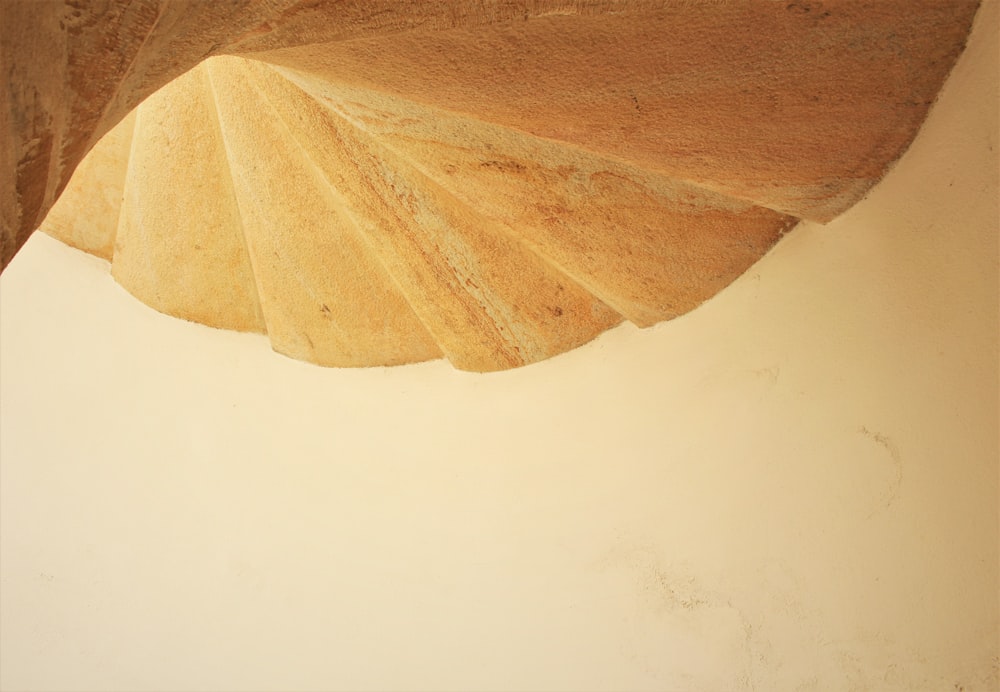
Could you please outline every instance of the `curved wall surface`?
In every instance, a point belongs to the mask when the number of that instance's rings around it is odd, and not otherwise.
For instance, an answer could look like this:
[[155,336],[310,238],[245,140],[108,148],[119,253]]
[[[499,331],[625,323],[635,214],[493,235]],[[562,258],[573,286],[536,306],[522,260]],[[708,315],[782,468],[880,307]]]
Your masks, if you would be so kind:
[[695,312],[643,331],[624,324],[578,350],[517,370],[482,375],[460,372],[439,361],[386,369],[332,370],[274,356],[260,335],[219,331],[165,317],[129,298],[98,261],[36,234],[0,278],[0,688],[7,690],[331,690],[335,689],[684,690],[758,689],[987,690],[998,686],[998,245],[997,2],[985,1],[968,46],[912,148],[866,199],[827,226],[803,222],[751,270]]

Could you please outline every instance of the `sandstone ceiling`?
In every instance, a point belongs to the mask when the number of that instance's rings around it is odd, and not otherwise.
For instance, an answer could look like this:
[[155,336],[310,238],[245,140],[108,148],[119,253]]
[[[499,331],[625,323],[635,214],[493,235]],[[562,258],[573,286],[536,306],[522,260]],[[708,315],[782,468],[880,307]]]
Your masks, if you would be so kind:
[[738,277],[801,219],[828,221],[858,201],[908,146],[961,49],[978,3],[973,0],[686,1],[294,2],[290,0],[91,2],[0,4],[0,37],[8,86],[3,116],[0,252],[4,266],[36,227],[110,262],[113,277],[138,298],[162,312],[217,327],[266,333],[276,351],[327,366],[391,365],[445,357],[461,369],[487,371],[528,364],[573,348],[625,319],[645,327],[692,310]]

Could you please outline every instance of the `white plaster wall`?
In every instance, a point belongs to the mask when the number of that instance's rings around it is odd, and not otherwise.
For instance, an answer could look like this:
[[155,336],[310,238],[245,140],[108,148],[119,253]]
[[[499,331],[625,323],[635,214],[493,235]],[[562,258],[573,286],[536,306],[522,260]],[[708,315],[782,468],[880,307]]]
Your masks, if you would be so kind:
[[361,371],[325,370],[272,355],[260,337],[218,332],[155,314],[115,286],[105,266],[37,234],[0,280],[0,686],[4,690],[738,690],[974,690],[998,688],[998,491],[997,2],[988,0],[972,42],[913,149],[868,199],[828,227],[804,223],[737,283],[691,315],[649,330],[622,327],[580,350],[522,370],[489,375],[462,374],[441,363]]

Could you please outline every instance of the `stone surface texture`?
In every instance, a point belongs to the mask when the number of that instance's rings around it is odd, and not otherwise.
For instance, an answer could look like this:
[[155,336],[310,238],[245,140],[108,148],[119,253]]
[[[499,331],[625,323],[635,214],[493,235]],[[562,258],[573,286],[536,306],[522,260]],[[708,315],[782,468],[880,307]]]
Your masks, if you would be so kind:
[[36,227],[112,263],[112,274],[126,289],[158,311],[217,327],[267,333],[275,350],[299,359],[332,366],[392,365],[446,357],[458,368],[485,372],[533,363],[580,345],[624,319],[646,327],[694,309],[745,271],[800,219],[828,221],[858,201],[908,146],[964,44],[977,0],[680,1],[304,2],[290,0],[73,2],[67,0],[0,4],[0,41],[8,84],[0,144],[0,260],[4,266]]

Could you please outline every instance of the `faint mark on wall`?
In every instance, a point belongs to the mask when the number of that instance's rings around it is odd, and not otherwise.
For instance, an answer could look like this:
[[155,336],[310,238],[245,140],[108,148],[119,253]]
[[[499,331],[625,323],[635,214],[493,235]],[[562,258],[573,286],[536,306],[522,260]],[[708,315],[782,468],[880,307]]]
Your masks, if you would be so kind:
[[781,373],[781,364],[775,363],[760,367],[742,367],[736,368],[724,367],[707,372],[703,377],[700,385],[704,390],[729,392],[734,391],[746,392],[745,396],[749,398],[752,392],[756,394],[758,403],[772,396],[774,391],[778,386]]
[[861,426],[857,431],[884,449],[887,453],[891,462],[894,476],[883,496],[876,507],[865,517],[870,519],[877,514],[890,508],[893,502],[897,499],[902,482],[903,472],[903,467],[901,455],[895,443],[887,435],[871,430],[865,426]]
[[[705,587],[692,568],[668,559],[661,548],[650,543],[621,537],[596,562],[597,571],[612,579],[628,592],[624,601],[630,605],[621,613],[627,636],[622,640],[621,654],[647,675],[669,689],[705,690],[718,689],[754,690],[755,668],[766,663],[757,646],[755,627],[728,595]],[[706,670],[714,673],[705,679]]]
[[757,376],[766,380],[769,384],[773,386],[777,384],[780,374],[780,367],[776,365],[771,367],[752,370],[751,372]]

